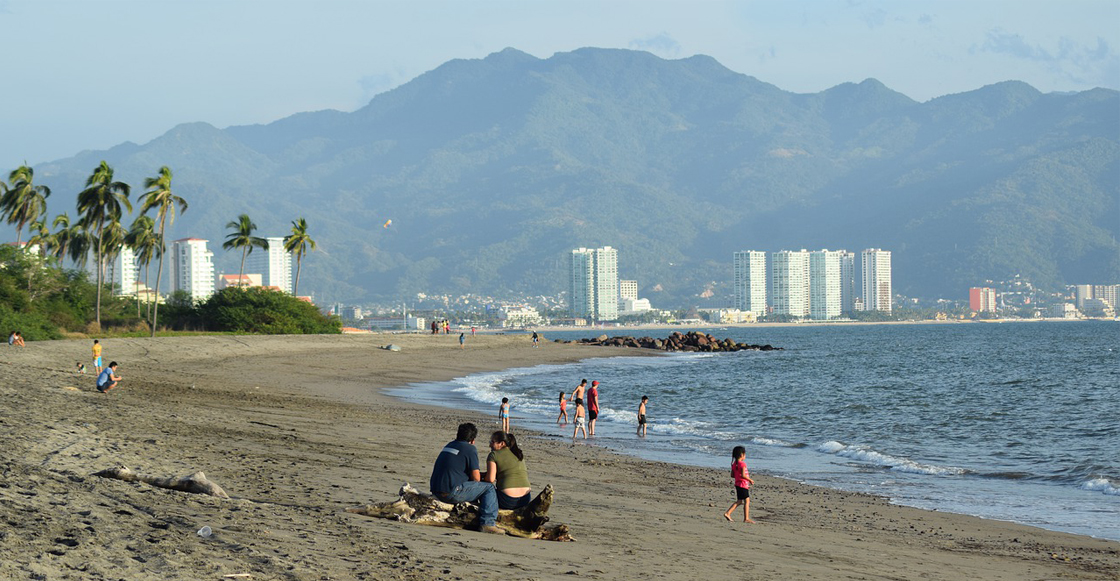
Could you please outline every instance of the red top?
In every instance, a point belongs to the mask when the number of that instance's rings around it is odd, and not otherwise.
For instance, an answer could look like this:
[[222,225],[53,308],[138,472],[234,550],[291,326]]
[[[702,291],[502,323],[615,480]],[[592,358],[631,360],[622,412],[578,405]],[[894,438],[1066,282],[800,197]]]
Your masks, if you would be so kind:
[[749,478],[749,473],[745,461],[741,460],[738,460],[732,463],[731,472],[734,480],[734,484],[736,487],[749,489],[751,483],[746,479]]

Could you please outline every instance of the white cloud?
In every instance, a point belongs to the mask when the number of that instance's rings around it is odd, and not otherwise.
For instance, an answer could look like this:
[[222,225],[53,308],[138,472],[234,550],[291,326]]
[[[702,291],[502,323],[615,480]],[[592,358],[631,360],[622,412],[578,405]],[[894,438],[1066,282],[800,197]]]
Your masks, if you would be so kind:
[[629,42],[629,48],[639,50],[647,51],[663,57],[672,58],[679,56],[681,49],[680,44],[671,36],[664,31],[656,35],[642,39],[634,39]]

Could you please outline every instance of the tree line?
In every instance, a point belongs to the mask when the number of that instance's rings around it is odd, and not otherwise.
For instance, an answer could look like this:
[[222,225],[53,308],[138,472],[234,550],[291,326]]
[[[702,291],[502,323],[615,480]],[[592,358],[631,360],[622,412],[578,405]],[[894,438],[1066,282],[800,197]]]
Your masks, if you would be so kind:
[[[16,248],[22,250],[24,229],[29,235],[27,246],[38,246],[38,257],[41,262],[71,260],[79,269],[86,270],[91,253],[95,261],[94,319],[99,330],[102,322],[102,294],[107,263],[112,264],[125,248],[134,253],[137,266],[144,267],[144,283],[150,290],[146,321],[154,338],[159,319],[159,296],[166,250],[165,232],[174,222],[176,215],[188,211],[188,202],[172,190],[172,171],[165,165],[155,175],[144,180],[145,191],[139,199],[140,212],[128,228],[124,224],[125,211],[132,214],[131,185],[114,179],[114,169],[102,160],[85,182],[85,188],[76,195],[77,219],[73,219],[64,211],[48,222],[47,200],[52,194],[50,187],[34,183],[34,169],[26,164],[12,170],[6,183],[0,179],[0,217],[17,229]],[[224,250],[242,250],[239,286],[243,276],[245,259],[254,248],[268,249],[268,240],[252,235],[257,227],[246,213],[226,225],[231,231],[223,245]],[[292,222],[292,232],[283,238],[284,249],[297,257],[297,268],[293,294],[297,294],[302,261],[306,252],[317,248],[316,242],[309,236],[306,220],[301,217]],[[149,281],[150,265],[155,260],[158,264],[154,288]],[[28,273],[27,284],[30,291],[35,276]],[[136,289],[138,318],[140,311],[140,291]],[[71,283],[79,280],[70,275]]]

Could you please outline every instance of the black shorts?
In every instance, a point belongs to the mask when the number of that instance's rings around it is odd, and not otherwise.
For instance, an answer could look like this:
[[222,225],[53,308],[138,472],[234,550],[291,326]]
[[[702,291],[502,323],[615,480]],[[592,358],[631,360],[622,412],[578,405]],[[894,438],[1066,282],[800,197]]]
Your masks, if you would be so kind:
[[735,487],[737,496],[737,500],[742,500],[749,499],[750,495],[748,488],[742,488],[737,486]]
[[588,419],[591,420],[596,420],[598,415],[596,411],[588,409]]
[[643,413],[638,416],[638,425],[642,425],[646,424],[646,417]]

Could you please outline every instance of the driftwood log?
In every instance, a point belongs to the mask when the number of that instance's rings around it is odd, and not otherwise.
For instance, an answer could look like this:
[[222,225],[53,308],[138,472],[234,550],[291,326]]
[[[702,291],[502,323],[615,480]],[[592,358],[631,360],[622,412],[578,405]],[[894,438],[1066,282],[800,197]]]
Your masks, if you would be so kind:
[[121,480],[127,482],[141,482],[161,488],[191,493],[209,495],[229,499],[228,494],[218,485],[207,479],[204,473],[200,471],[187,476],[179,477],[158,477],[136,473],[123,466],[96,472],[92,476]]
[[[478,508],[470,503],[448,504],[426,494],[421,493],[406,482],[399,490],[399,498],[393,501],[348,508],[347,512],[411,523],[463,529],[477,528]],[[553,500],[554,490],[550,484],[526,506],[515,510],[499,510],[496,525],[510,535],[527,538],[561,541],[572,541],[569,528],[562,524],[545,525],[550,519],[547,515]]]

